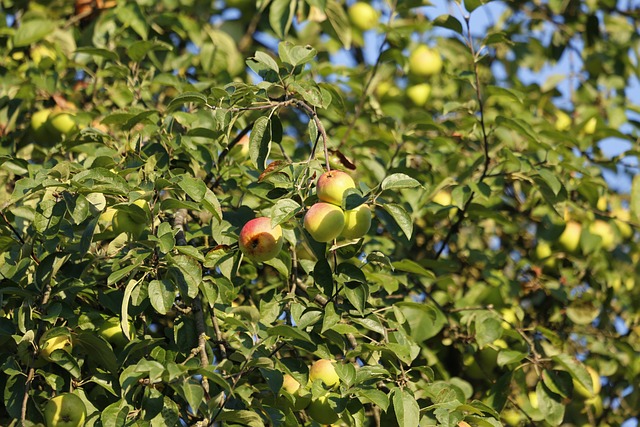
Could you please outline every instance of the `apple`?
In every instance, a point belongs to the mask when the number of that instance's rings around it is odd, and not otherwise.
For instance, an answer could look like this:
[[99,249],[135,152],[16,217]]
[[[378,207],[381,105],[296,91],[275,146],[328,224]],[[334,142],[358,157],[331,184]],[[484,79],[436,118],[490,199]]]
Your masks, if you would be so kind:
[[290,375],[289,374],[285,374],[283,378],[283,383],[282,388],[287,392],[291,394],[295,394],[300,388],[300,383],[294,378]]
[[450,206],[452,202],[452,198],[450,193],[448,191],[444,190],[440,190],[433,196],[432,201],[433,202],[443,206]]
[[592,117],[584,123],[583,130],[585,134],[591,134],[595,133],[597,125],[597,119],[596,117]]
[[431,86],[426,83],[422,83],[409,86],[406,91],[407,95],[414,105],[421,107],[425,105],[430,95],[431,91]]
[[[109,342],[115,345],[120,347],[124,347],[129,341],[127,337],[125,336],[120,323],[120,319],[116,317],[112,317],[105,320],[98,330],[99,335]],[[130,330],[134,329],[133,328],[131,322],[130,324]]]
[[375,90],[375,93],[379,99],[386,101],[395,100],[401,97],[401,92],[399,88],[395,84],[393,80],[387,80],[379,83]]
[[234,160],[241,162],[245,160],[249,159],[249,135],[244,135],[233,147],[230,152],[230,154]]
[[329,425],[334,423],[339,420],[339,416],[331,406],[329,400],[330,395],[328,393],[321,396],[311,402],[306,410],[308,415],[314,420],[319,423],[323,425]]
[[322,174],[317,181],[316,190],[317,195],[320,200],[326,202],[336,205],[341,206],[343,198],[344,192],[348,189],[356,187],[354,180],[346,173],[338,170],[332,170]]
[[345,211],[344,214],[345,222],[344,227],[340,235],[346,239],[358,239],[364,236],[369,231],[371,224],[371,211],[369,207],[365,205],[359,205],[357,208]]
[[465,421],[461,421],[458,423],[458,427],[471,427],[471,425]]
[[308,231],[312,238],[318,242],[328,242],[337,238],[341,233],[345,225],[345,214],[341,208],[333,204],[320,202],[312,205],[305,215],[304,220],[304,228]]
[[309,379],[312,383],[316,380],[321,380],[325,385],[329,387],[333,387],[339,384],[340,380],[333,365],[331,360],[326,359],[320,359],[312,364],[309,371]]
[[557,110],[556,116],[555,129],[559,131],[564,131],[568,130],[571,126],[572,122],[571,117],[565,112],[561,110]]
[[32,114],[30,124],[32,129],[36,135],[43,134],[46,128],[46,123],[51,113],[51,109],[43,109]]
[[67,353],[71,353],[72,349],[72,345],[71,338],[69,334],[64,334],[52,336],[48,337],[46,333],[41,339],[39,344],[40,350],[39,355],[44,359],[48,361],[52,361],[51,356],[52,353],[57,350],[63,350],[67,352]]
[[546,241],[542,240],[538,240],[535,250],[535,255],[537,259],[544,262],[544,266],[551,268],[555,267],[556,263],[556,259],[552,257],[553,253],[550,243]]
[[600,219],[596,219],[593,223],[590,224],[589,229],[590,233],[596,235],[600,237],[602,241],[602,247],[608,250],[612,250],[615,246],[614,233],[613,229],[609,223],[605,221]]
[[72,114],[68,112],[60,111],[58,112],[53,112],[49,117],[47,121],[47,126],[51,132],[55,134],[60,135],[68,136],[77,130],[77,126]]
[[578,249],[580,241],[580,236],[582,232],[582,225],[574,221],[571,220],[566,223],[565,228],[558,240],[560,244],[566,251],[570,252],[574,252]]
[[633,229],[628,222],[631,220],[630,211],[626,209],[622,208],[617,208],[619,209],[614,209],[613,214],[616,218],[614,222],[619,231],[621,236],[625,239],[628,239],[632,237],[634,233]]
[[311,395],[308,390],[303,389],[298,381],[289,374],[284,374],[282,390],[291,395],[294,400],[292,405],[290,400],[283,399],[283,404],[289,407],[294,411],[299,411],[304,409],[311,403]]
[[81,398],[73,393],[64,393],[49,400],[45,406],[44,411],[45,422],[47,427],[78,427],[84,425],[86,414],[86,408]]
[[251,220],[244,225],[239,236],[239,245],[240,249],[245,256],[253,261],[262,262],[272,259],[279,253],[283,246],[284,238],[283,240],[282,229],[278,224],[275,228],[271,228],[271,219],[266,217],[259,217]]
[[519,426],[524,419],[523,412],[512,409],[507,409],[502,411],[501,416],[502,420],[509,426]]
[[370,5],[364,2],[357,2],[348,8],[348,16],[353,26],[362,31],[366,31],[372,29],[378,24],[379,18],[378,12]]
[[441,71],[443,63],[442,64],[442,59],[437,52],[426,45],[421,44],[412,51],[409,57],[409,72],[415,76],[425,77],[437,74]]
[[600,196],[597,201],[596,208],[600,211],[607,211],[608,205],[607,197],[605,196]]
[[117,234],[126,233],[134,239],[140,236],[147,226],[147,219],[150,214],[149,206],[146,200],[142,199],[138,199],[131,203],[144,211],[144,216],[140,214],[134,214],[123,210],[119,210],[112,216],[112,225],[113,229]]
[[593,387],[592,386],[592,390],[589,390],[585,387],[578,381],[574,377],[573,381],[574,387],[574,391],[578,393],[581,396],[587,398],[592,398],[600,393],[601,387],[600,377],[598,373],[595,369],[590,366],[585,366],[591,378]]

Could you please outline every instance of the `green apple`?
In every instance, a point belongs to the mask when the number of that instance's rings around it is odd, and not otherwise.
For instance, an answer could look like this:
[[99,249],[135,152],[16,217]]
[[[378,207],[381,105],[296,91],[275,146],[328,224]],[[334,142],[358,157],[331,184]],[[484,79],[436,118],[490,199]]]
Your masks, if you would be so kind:
[[298,381],[289,374],[285,374],[283,379],[283,383],[282,390],[289,394],[293,397],[294,401],[293,406],[289,400],[283,403],[288,405],[291,409],[295,411],[299,411],[304,409],[310,404],[311,400],[311,395],[308,390],[303,389]]
[[143,199],[137,199],[131,204],[140,208],[143,212],[118,210],[112,217],[112,225],[113,229],[117,234],[126,233],[133,239],[137,239],[148,226],[148,222],[147,220],[150,215],[150,210],[147,201]]
[[339,416],[331,406],[329,400],[330,394],[326,394],[321,396],[311,402],[306,410],[308,415],[315,421],[321,424],[325,425],[329,425],[334,423],[339,420]]
[[51,361],[51,355],[54,351],[59,350],[63,350],[67,352],[67,353],[71,353],[73,347],[72,344],[71,338],[69,334],[47,334],[45,333],[40,340],[39,345],[39,353],[42,358],[48,361]]
[[344,193],[348,189],[356,187],[354,180],[346,173],[338,170],[332,170],[322,174],[317,181],[316,190],[317,196],[321,201],[330,203],[341,207]]
[[375,89],[375,93],[380,100],[388,101],[392,100],[396,100],[400,98],[402,94],[399,88],[395,85],[394,81],[390,79],[391,80],[381,81]]
[[283,383],[282,388],[287,392],[291,394],[293,394],[297,392],[300,388],[300,383],[294,378],[290,375],[289,374],[285,374],[283,378]]
[[450,193],[448,191],[444,190],[440,190],[433,196],[432,201],[433,202],[443,206],[450,206],[452,202],[452,197]]
[[313,239],[319,242],[328,242],[337,238],[341,233],[345,225],[345,216],[343,210],[339,207],[333,204],[320,202],[312,205],[305,215],[304,220],[304,227],[309,233]]
[[409,57],[409,70],[412,75],[423,77],[434,75],[440,73],[443,64],[442,59],[438,53],[427,45],[421,44],[412,51]]
[[[105,320],[98,330],[99,335],[109,342],[119,347],[124,347],[129,341],[127,337],[125,336],[120,323],[120,319],[116,317],[112,317]],[[130,322],[130,330],[134,329],[133,328]]]
[[81,398],[73,393],[64,393],[49,400],[45,406],[44,411],[45,422],[47,427],[79,427],[84,425],[86,414],[86,408]]
[[63,136],[68,136],[77,130],[77,125],[73,118],[73,114],[67,112],[61,111],[59,112],[53,112],[49,117],[47,122],[47,126],[52,133]]
[[578,393],[581,396],[587,398],[592,398],[600,393],[601,389],[601,384],[600,377],[597,371],[593,367],[589,366],[585,366],[591,378],[592,382],[592,390],[589,390],[585,387],[578,381],[574,377],[573,379],[574,391]]
[[431,86],[426,83],[421,83],[409,86],[406,91],[407,95],[414,105],[421,107],[426,104],[431,92]]
[[615,246],[614,232],[613,229],[609,223],[605,221],[600,219],[596,219],[593,223],[590,224],[589,229],[590,233],[596,235],[600,237],[602,242],[602,247],[608,250],[612,250]]
[[345,222],[344,227],[340,235],[346,239],[358,239],[364,236],[369,231],[371,224],[371,211],[369,207],[365,205],[360,205],[354,209],[348,210],[344,212]]
[[512,409],[504,409],[501,414],[501,419],[505,422],[507,426],[512,426],[514,427],[519,426],[524,419],[524,414],[520,411]]
[[555,267],[556,263],[556,259],[552,257],[553,253],[550,243],[546,241],[542,240],[538,240],[535,250],[535,254],[537,259],[544,262],[544,266],[551,268]]
[[43,134],[46,128],[46,123],[48,119],[51,114],[51,109],[43,109],[32,114],[30,124],[32,129],[36,135]]
[[580,241],[580,237],[582,232],[582,225],[575,221],[571,220],[566,223],[565,228],[558,240],[560,244],[566,251],[570,252],[574,252],[578,249]]
[[271,219],[267,217],[259,217],[251,220],[244,225],[239,236],[239,247],[243,254],[252,261],[263,262],[271,259],[277,256],[283,246],[284,238],[283,240],[282,229],[278,224],[275,228],[271,226]]
[[626,209],[622,208],[617,208],[612,212],[616,219],[614,222],[619,231],[621,236],[625,239],[628,239],[632,237],[634,233],[633,229],[628,222],[631,220],[630,211]]
[[249,159],[249,135],[244,135],[233,147],[230,152],[231,157],[235,160],[241,162]]
[[357,2],[348,8],[348,16],[353,26],[362,31],[370,30],[378,24],[379,20],[379,14],[370,4],[363,2]]
[[556,116],[555,129],[559,131],[564,131],[568,130],[571,126],[572,122],[571,118],[568,114],[561,110],[557,110]]
[[597,119],[596,117],[592,117],[584,123],[583,130],[584,134],[594,134],[596,130],[597,126]]
[[339,384],[340,380],[338,376],[331,360],[325,359],[320,359],[312,364],[309,371],[309,379],[312,383],[316,380],[321,380],[328,387],[333,387]]

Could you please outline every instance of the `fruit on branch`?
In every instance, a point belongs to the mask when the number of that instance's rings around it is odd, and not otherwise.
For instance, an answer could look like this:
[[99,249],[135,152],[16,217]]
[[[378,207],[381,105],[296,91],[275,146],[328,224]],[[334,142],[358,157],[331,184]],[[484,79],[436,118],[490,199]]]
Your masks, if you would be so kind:
[[595,133],[597,126],[597,119],[596,117],[592,117],[585,122],[582,131],[586,134],[590,135]]
[[[116,317],[112,317],[105,320],[98,330],[99,335],[112,344],[120,347],[124,347],[129,341],[125,335],[123,331],[120,323],[120,319]],[[133,325],[129,323],[131,331],[133,329]]]
[[340,379],[336,372],[331,360],[325,359],[320,359],[312,364],[309,371],[309,379],[312,383],[316,380],[321,380],[328,387],[334,387],[338,385],[340,381]]
[[406,91],[407,95],[414,105],[421,107],[426,104],[431,92],[431,86],[426,83],[421,83],[408,86]]
[[421,44],[412,51],[409,57],[409,70],[412,75],[420,77],[424,77],[434,75],[440,73],[443,63],[441,58],[438,52],[426,45]]
[[230,151],[230,154],[233,159],[240,162],[249,159],[249,135],[244,135],[233,147]]
[[568,130],[571,126],[572,122],[571,118],[568,114],[561,110],[558,110],[556,114],[555,129],[559,131],[564,131]]
[[346,239],[358,239],[364,236],[369,231],[371,224],[371,209],[366,205],[361,205],[355,208],[344,212],[345,222],[341,235]]
[[44,411],[44,416],[47,427],[78,427],[84,425],[86,414],[86,408],[81,398],[73,393],[64,393],[49,400],[45,406]]
[[552,257],[553,253],[550,243],[546,241],[542,240],[538,240],[535,250],[535,254],[537,259],[544,262],[544,266],[551,268],[555,267],[556,263],[556,259]]
[[337,238],[341,233],[345,225],[345,215],[343,209],[333,204],[320,202],[311,206],[305,215],[304,220],[304,227],[314,240],[318,242],[328,242]]
[[289,407],[294,411],[299,411],[304,409],[311,403],[311,395],[308,390],[303,389],[298,381],[289,374],[285,374],[283,380],[282,390],[291,395],[293,403],[288,398],[283,396],[280,398],[283,406]]
[[613,210],[612,214],[614,215],[616,219],[614,222],[619,231],[619,232],[623,239],[628,239],[632,237],[634,233],[632,227],[628,222],[631,220],[630,211],[626,209],[622,208],[618,208]]
[[445,190],[440,190],[433,196],[432,201],[433,202],[443,206],[450,206],[452,202],[452,198],[451,193]]
[[42,358],[48,361],[52,361],[51,356],[52,353],[57,350],[63,350],[70,354],[73,348],[71,338],[69,334],[58,334],[54,335],[50,334],[44,334],[40,340],[39,345],[40,351],[39,353]]
[[271,259],[277,256],[283,246],[284,242],[281,225],[271,226],[271,219],[266,217],[259,217],[251,220],[244,225],[239,236],[239,245],[240,249],[245,256],[251,260],[257,262],[263,262]]
[[43,137],[47,136],[47,132],[46,123],[51,113],[51,109],[43,109],[32,114],[30,124],[31,128],[33,132],[36,137]]
[[363,2],[357,2],[348,8],[348,16],[353,26],[362,31],[366,31],[375,27],[378,23],[379,19],[379,15],[375,8],[373,8],[370,4]]
[[339,416],[331,406],[329,399],[331,395],[328,393],[321,396],[311,402],[306,410],[307,414],[315,421],[323,425],[329,425],[334,423],[339,420]]
[[287,392],[291,394],[293,394],[297,392],[300,388],[300,383],[294,378],[290,375],[289,374],[285,374],[283,378],[283,383],[282,388]]
[[320,200],[329,203],[340,206],[342,205],[343,196],[345,191],[351,188],[356,188],[355,182],[347,173],[337,170],[332,170],[322,174],[317,181],[316,190],[317,195]]
[[150,216],[150,210],[147,201],[143,199],[137,199],[131,205],[138,207],[131,211],[119,210],[113,215],[112,224],[113,230],[118,234],[123,233],[127,233],[131,238],[136,239],[139,237],[148,225],[148,219]]
[[582,225],[575,221],[571,220],[566,223],[565,228],[558,240],[560,244],[566,251],[570,252],[574,252],[578,249],[580,242],[580,238],[582,231]]
[[609,223],[605,221],[600,219],[596,219],[589,227],[589,232],[594,235],[601,237],[602,247],[608,250],[612,250],[615,246],[615,238],[613,229]]
[[55,134],[61,136],[68,136],[77,130],[77,125],[73,118],[73,114],[65,111],[53,111],[49,117],[46,124],[50,131]]

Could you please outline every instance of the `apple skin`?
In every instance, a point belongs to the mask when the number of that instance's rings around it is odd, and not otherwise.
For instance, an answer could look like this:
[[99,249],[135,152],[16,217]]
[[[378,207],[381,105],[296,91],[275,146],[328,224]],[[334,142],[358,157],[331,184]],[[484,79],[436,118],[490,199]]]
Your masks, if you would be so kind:
[[452,197],[450,193],[444,190],[440,190],[433,196],[432,201],[433,202],[443,206],[450,206],[452,202]]
[[345,225],[345,216],[343,210],[338,206],[328,203],[321,202],[312,205],[305,215],[304,220],[304,228],[308,231],[312,238],[318,242],[328,242],[337,238],[341,233]]
[[[109,342],[115,345],[120,347],[124,347],[129,341],[125,336],[123,332],[122,328],[120,324],[120,319],[116,317],[112,317],[105,320],[98,330],[99,335]],[[130,324],[130,330],[133,329],[131,323]]]
[[46,123],[48,119],[51,114],[51,109],[43,109],[32,114],[30,124],[32,129],[36,135],[36,136],[45,134],[46,127]]
[[67,353],[71,353],[73,346],[69,335],[57,335],[47,339],[46,334],[40,341],[40,351],[39,353],[42,358],[48,361],[52,361],[51,357],[51,353],[57,350],[63,350],[67,352]]
[[354,27],[362,31],[366,31],[375,27],[379,21],[379,14],[372,6],[364,2],[357,2],[348,8],[348,15],[351,22]]
[[325,359],[320,359],[312,364],[309,371],[309,379],[311,383],[318,379],[322,381],[327,387],[334,387],[338,385],[340,381],[339,377],[336,372],[331,360]]
[[608,250],[615,248],[614,232],[610,224],[604,220],[596,219],[589,227],[589,232],[602,238],[602,247]]
[[58,135],[62,135],[67,136],[71,134],[77,130],[76,122],[72,118],[72,114],[65,112],[53,112],[49,117],[47,122],[47,126],[50,130],[52,132]]
[[[117,234],[126,233],[135,239],[140,236],[147,226],[146,221],[140,221],[133,217],[128,212],[119,210],[113,215],[112,224],[113,229]],[[149,212],[149,206],[146,200],[142,199],[137,199],[132,203],[142,209],[147,213]]]
[[580,236],[582,232],[582,225],[574,221],[567,222],[564,230],[560,236],[558,240],[560,244],[566,251],[570,252],[574,252],[578,249],[580,241]]
[[437,52],[426,45],[423,44],[416,47],[411,53],[409,57],[409,70],[412,75],[422,77],[426,77],[440,73],[443,64],[442,59]]
[[253,261],[262,262],[272,259],[279,253],[283,246],[282,228],[278,225],[274,228],[271,227],[271,219],[266,217],[259,217],[251,220],[244,225],[239,236],[239,245],[240,249],[245,256]]
[[329,400],[329,394],[327,394],[319,397],[311,402],[306,410],[307,414],[314,420],[319,423],[323,425],[329,425],[334,423],[339,420],[339,416],[330,405]]
[[241,162],[249,159],[249,135],[244,135],[234,146],[231,150],[230,153],[233,159],[239,162]]
[[619,231],[619,232],[623,239],[628,239],[632,237],[634,233],[633,229],[628,222],[631,218],[629,210],[621,208],[616,209],[612,212],[616,219],[614,222]]
[[407,95],[414,105],[420,107],[424,106],[429,98],[431,91],[431,86],[426,83],[422,83],[409,86],[406,91]]
[[345,191],[348,189],[356,187],[354,180],[346,173],[338,170],[332,170],[322,174],[317,181],[316,190],[317,196],[321,201],[330,203],[338,206],[342,205],[343,196]]
[[556,114],[556,119],[555,126],[556,130],[560,131],[564,131],[568,130],[571,126],[572,122],[571,117],[565,112],[561,110],[558,110]]
[[86,414],[86,408],[81,398],[74,394],[70,393],[65,393],[51,399],[45,406],[44,411],[44,415],[47,427],[78,427],[84,425]]
[[552,257],[553,253],[552,248],[549,242],[542,240],[538,240],[535,250],[535,254],[537,259],[544,262],[544,267],[554,268],[556,265],[556,259]]
[[353,209],[344,212],[345,222],[341,235],[343,238],[352,240],[361,238],[369,231],[371,224],[371,211],[369,207],[365,205],[361,205]]
[[299,389],[300,387],[300,383],[294,378],[290,375],[289,374],[285,374],[283,378],[283,382],[282,389],[291,394],[295,394]]
[[285,398],[282,399],[283,404],[289,407],[294,411],[299,411],[305,409],[311,403],[311,394],[306,390],[301,388],[301,386],[299,382],[289,374],[284,374],[282,390],[293,396],[294,400],[293,404]]

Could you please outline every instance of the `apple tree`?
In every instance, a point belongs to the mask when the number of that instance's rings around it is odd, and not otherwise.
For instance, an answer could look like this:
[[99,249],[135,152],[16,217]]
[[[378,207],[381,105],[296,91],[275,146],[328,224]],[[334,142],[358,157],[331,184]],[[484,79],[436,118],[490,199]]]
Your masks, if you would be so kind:
[[640,124],[638,10],[633,1],[514,1],[190,0],[0,0],[0,351],[0,425],[54,425],[55,404],[72,395],[67,425],[108,426],[430,426],[619,425],[633,422],[640,404],[640,300],[635,289],[639,276],[640,184],[637,147]]

